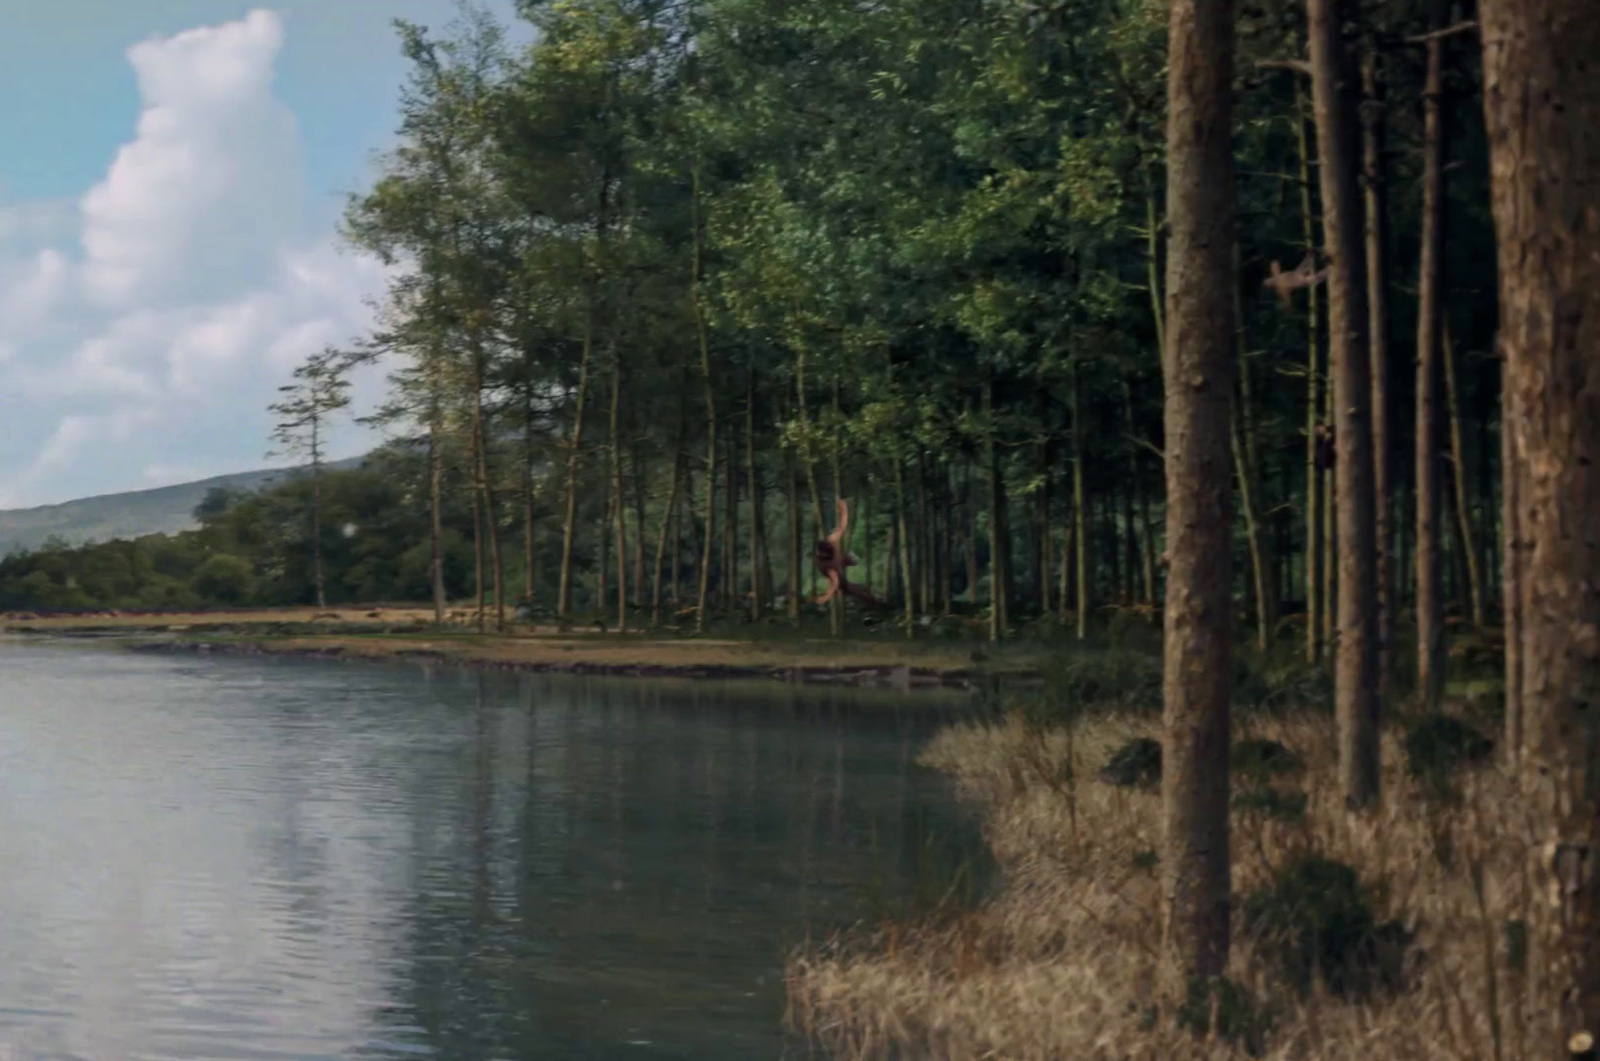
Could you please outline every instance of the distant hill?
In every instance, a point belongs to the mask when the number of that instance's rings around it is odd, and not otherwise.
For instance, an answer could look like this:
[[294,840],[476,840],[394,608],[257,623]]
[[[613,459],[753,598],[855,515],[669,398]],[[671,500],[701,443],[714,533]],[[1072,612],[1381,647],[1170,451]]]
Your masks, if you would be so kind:
[[[54,536],[74,545],[161,533],[175,533],[197,527],[193,512],[211,489],[219,487],[253,492],[293,474],[297,469],[263,469],[146,490],[109,494],[27,509],[0,510],[0,554],[37,548]],[[364,458],[358,457],[327,464],[330,469],[357,467]]]

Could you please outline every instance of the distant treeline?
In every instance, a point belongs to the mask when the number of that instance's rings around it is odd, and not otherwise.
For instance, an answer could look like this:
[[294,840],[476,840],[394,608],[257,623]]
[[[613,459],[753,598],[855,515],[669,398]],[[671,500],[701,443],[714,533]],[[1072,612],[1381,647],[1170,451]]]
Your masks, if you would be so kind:
[[[195,511],[199,529],[74,547],[58,541],[0,559],[0,608],[13,611],[155,610],[254,605],[291,605],[311,602],[310,476],[300,475],[256,493],[214,488]],[[323,471],[324,518],[322,536],[330,602],[422,600],[429,596],[429,554],[426,510],[414,503],[409,475],[415,462],[393,447],[377,453],[357,469]],[[447,585],[458,594],[471,582],[470,511],[447,513],[444,554]]]

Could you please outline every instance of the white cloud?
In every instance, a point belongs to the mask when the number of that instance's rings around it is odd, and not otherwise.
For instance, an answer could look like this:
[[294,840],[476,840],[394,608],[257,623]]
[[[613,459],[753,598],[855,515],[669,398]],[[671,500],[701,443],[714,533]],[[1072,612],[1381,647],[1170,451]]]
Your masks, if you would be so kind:
[[241,21],[142,42],[128,51],[144,102],[135,139],[120,149],[105,178],[82,201],[86,286],[92,298],[111,307],[224,293],[229,283],[258,280],[275,264],[274,244],[299,225],[303,190],[295,118],[271,92],[273,63],[283,43],[282,22],[275,13],[258,9]]
[[[340,249],[331,233],[310,233],[305,222],[306,190],[294,117],[273,94],[273,67],[285,38],[277,13],[257,9],[238,21],[143,41],[128,50],[143,104],[134,137],[116,152],[106,174],[68,215],[58,203],[0,204],[0,369],[13,451],[32,433],[28,452],[0,452],[0,506],[43,503],[104,490],[137,488],[182,473],[211,474],[261,465],[267,443],[267,405],[296,362],[326,344],[345,344],[369,326],[368,298],[382,288],[386,272],[377,262]],[[63,232],[63,217],[74,219],[76,231]]]

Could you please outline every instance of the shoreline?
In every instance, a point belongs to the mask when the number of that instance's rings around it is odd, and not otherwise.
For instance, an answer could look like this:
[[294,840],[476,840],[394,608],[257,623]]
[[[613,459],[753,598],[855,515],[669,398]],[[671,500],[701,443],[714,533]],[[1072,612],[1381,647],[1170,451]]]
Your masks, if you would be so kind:
[[[645,633],[613,634],[524,628],[504,634],[483,634],[434,627],[396,609],[388,615],[365,610],[364,621],[285,610],[228,615],[202,613],[156,616],[7,617],[0,629],[13,636],[41,640],[114,642],[132,651],[149,653],[329,659],[369,662],[421,662],[476,670],[690,680],[764,680],[792,684],[858,687],[902,691],[971,691],[979,679],[977,644],[805,638],[667,637]],[[1036,658],[1020,657],[997,660],[983,672],[1009,682],[1037,680]]]

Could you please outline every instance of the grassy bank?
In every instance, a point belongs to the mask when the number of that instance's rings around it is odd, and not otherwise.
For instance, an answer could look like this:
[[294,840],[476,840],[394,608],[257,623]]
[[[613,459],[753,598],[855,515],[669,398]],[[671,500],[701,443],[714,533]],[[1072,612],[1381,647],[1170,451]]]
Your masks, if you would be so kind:
[[708,636],[653,633],[616,634],[596,628],[562,631],[552,626],[519,625],[502,634],[479,634],[459,618],[438,628],[425,608],[361,607],[319,612],[305,608],[151,614],[107,613],[67,616],[12,615],[5,618],[4,631],[23,635],[113,637],[152,650],[345,657],[360,659],[430,659],[455,665],[646,676],[767,678],[795,681],[834,681],[908,688],[966,686],[978,660],[987,670],[1023,676],[1034,671],[1047,650],[1039,646],[1016,646],[997,652],[961,638],[907,639],[892,630],[835,640],[814,627],[795,629],[782,625],[721,629]]
[[[1235,950],[1225,985],[1186,985],[1163,960],[1161,939],[1159,783],[1144,738],[1159,738],[1160,660],[1152,655],[1086,681],[1050,680],[1053,702],[1026,704],[998,724],[963,724],[938,736],[922,755],[981,807],[1003,882],[979,907],[948,905],[844,936],[794,956],[788,972],[791,1024],[841,1058],[1157,1059],[1262,1057],[1288,1059],[1505,1059],[1540,1056],[1533,1044],[1549,1042],[1545,1012],[1531,1004],[1526,952],[1525,823],[1515,791],[1471,729],[1496,734],[1487,696],[1453,701],[1450,722],[1396,718],[1385,735],[1382,810],[1360,820],[1347,815],[1338,796],[1333,722],[1323,681],[1314,675],[1243,678],[1236,726],[1233,837]],[[1463,680],[1457,693],[1482,692]]]

